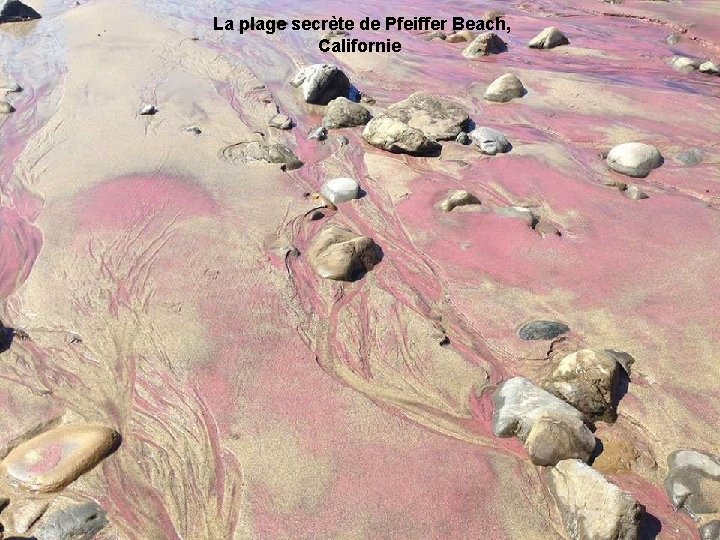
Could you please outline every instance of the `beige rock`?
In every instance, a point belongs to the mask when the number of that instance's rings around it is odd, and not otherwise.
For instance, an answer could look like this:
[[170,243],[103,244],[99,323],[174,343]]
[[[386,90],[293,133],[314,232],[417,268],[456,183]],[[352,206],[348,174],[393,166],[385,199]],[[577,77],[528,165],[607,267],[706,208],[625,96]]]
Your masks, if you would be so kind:
[[498,78],[489,85],[484,95],[485,100],[496,102],[507,102],[513,99],[522,97],[526,92],[525,88],[521,81],[513,74],[507,73]]
[[455,207],[470,205],[478,205],[482,203],[476,196],[465,190],[456,190],[448,197],[441,202],[440,206],[443,211],[448,212],[452,211]]
[[17,533],[22,534],[26,533],[43,515],[46,511],[49,505],[49,501],[44,499],[24,499],[13,502],[10,514],[10,520],[6,528],[12,530]]
[[507,45],[498,35],[493,32],[486,32],[479,35],[462,53],[465,58],[476,58],[493,54],[498,54],[507,50]]
[[457,32],[447,36],[446,41],[450,43],[472,42],[475,39],[476,35],[473,31],[463,30],[458,32]]
[[399,120],[413,128],[419,129],[426,136],[436,140],[453,140],[462,132],[469,122],[469,116],[466,110],[452,100],[421,91],[412,94],[408,98],[390,106],[384,115]]
[[14,107],[7,102],[3,101],[0,101],[0,114],[7,114],[11,113],[15,111]]
[[47,431],[14,448],[0,464],[0,474],[8,484],[31,491],[46,493],[60,490],[94,467],[117,448],[120,442],[120,435],[113,429],[98,425],[67,425]]
[[528,43],[528,47],[539,49],[550,49],[559,46],[569,44],[569,40],[561,31],[554,27],[548,27],[536,36]]
[[418,155],[428,154],[438,151],[440,147],[435,141],[425,136],[422,131],[394,118],[382,115],[371,120],[365,127],[362,135],[367,142],[372,145],[394,153],[402,153]]
[[380,249],[371,238],[362,236],[336,224],[329,224],[312,240],[307,253],[310,264],[321,277],[328,279],[344,281],[352,281],[358,278],[363,272],[370,271],[381,259],[381,253]]

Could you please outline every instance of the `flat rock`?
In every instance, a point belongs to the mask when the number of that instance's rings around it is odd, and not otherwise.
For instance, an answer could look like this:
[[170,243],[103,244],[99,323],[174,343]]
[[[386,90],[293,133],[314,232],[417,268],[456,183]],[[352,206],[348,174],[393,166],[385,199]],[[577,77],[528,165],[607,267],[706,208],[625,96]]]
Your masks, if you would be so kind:
[[562,236],[561,231],[553,224],[546,220],[541,220],[533,227],[535,232],[539,234],[542,238],[551,237],[558,237]]
[[701,540],[720,540],[720,520],[715,520],[707,523],[700,528],[699,533],[700,531]]
[[553,340],[561,335],[570,331],[570,327],[561,322],[545,320],[536,320],[523,325],[518,331],[518,336],[523,340],[529,341],[532,340]]
[[551,49],[560,46],[569,44],[569,40],[560,30],[555,27],[546,28],[536,36],[528,43],[528,47],[538,49]]
[[0,114],[8,114],[14,112],[15,110],[13,106],[7,102],[3,101],[0,101]]
[[655,146],[636,142],[629,142],[614,147],[608,154],[607,159],[607,163],[611,170],[633,177],[646,177],[652,170],[661,166],[663,162],[663,157]]
[[270,144],[254,141],[253,142],[241,143],[232,145],[224,150],[223,154],[226,159],[234,163],[248,163],[260,161],[268,163],[276,163],[289,170],[300,168],[304,165],[291,150],[280,144]]
[[603,420],[612,422],[617,418],[616,407],[619,396],[619,388],[623,372],[623,368],[614,356],[603,351],[598,351],[590,349],[583,349],[565,356],[555,363],[549,375],[543,379],[541,387],[569,404],[593,420]]
[[635,200],[639,200],[648,199],[649,197],[645,192],[641,190],[636,186],[628,186],[624,191],[625,195],[631,199]]
[[301,90],[303,98],[307,103],[322,105],[326,105],[332,100],[338,97],[347,97],[351,88],[350,82],[348,78],[342,70],[333,64],[314,64],[305,67],[300,70],[290,82],[291,85]]
[[465,109],[451,100],[421,91],[413,94],[406,99],[390,106],[383,116],[393,118],[423,132],[424,135],[435,140],[453,140],[463,131],[469,122],[469,115]]
[[526,92],[525,88],[521,81],[513,74],[507,73],[498,78],[489,85],[484,95],[485,100],[493,102],[508,102],[514,99],[524,96]]
[[287,130],[291,129],[292,125],[292,119],[285,115],[281,114],[277,114],[270,118],[268,122],[269,126],[274,128],[283,130]]
[[504,153],[509,152],[511,148],[511,144],[503,133],[492,128],[486,127],[478,127],[472,131],[469,135],[472,141],[477,147],[481,153],[489,155],[495,155],[499,153]]
[[507,50],[507,45],[495,32],[486,32],[477,36],[465,49],[462,54],[467,58],[476,58],[501,53]]
[[394,153],[402,153],[414,155],[423,155],[437,153],[440,149],[440,145],[432,139],[427,137],[420,129],[414,128],[397,119],[386,116],[381,116],[373,119],[365,126],[362,136],[369,144]]
[[461,30],[463,31],[456,32],[446,37],[446,41],[450,43],[472,42],[476,38],[476,34],[474,32],[466,30]]
[[693,450],[679,450],[672,453],[668,458],[669,471],[665,481],[666,491],[674,507],[678,509],[683,509],[693,516],[716,513],[720,511],[720,457]]
[[587,462],[596,445],[595,438],[584,422],[583,415],[573,407],[524,378],[516,377],[503,382],[497,389],[494,398],[493,430],[496,436],[501,437],[515,436],[524,443],[533,463],[542,466],[553,465],[564,459],[578,458]]
[[693,166],[697,165],[702,162],[703,156],[703,150],[696,148],[692,148],[678,154],[677,159],[684,164],[688,166]]
[[351,178],[335,178],[325,182],[322,187],[320,193],[326,199],[335,205],[358,198],[360,186],[357,181]]
[[318,233],[309,246],[307,253],[310,264],[321,277],[328,279],[344,281],[352,281],[359,278],[366,272],[372,270],[374,266],[380,262],[382,255],[380,249],[371,238],[359,235],[345,228],[335,224],[330,224]]
[[40,14],[32,8],[18,0],[0,0],[0,23],[19,22],[37,19],[41,18]]
[[571,540],[637,540],[638,531],[645,508],[632,497],[610,482],[600,473],[578,459],[563,460],[549,470],[549,487],[558,507],[565,528]]
[[49,430],[15,447],[0,464],[0,473],[8,484],[31,491],[46,493],[60,490],[94,467],[117,448],[120,442],[120,435],[114,430],[104,426],[88,424],[89,425],[67,425]]
[[511,207],[500,207],[495,210],[498,215],[505,217],[519,219],[525,222],[529,228],[533,228],[539,221],[536,215],[528,208],[517,206]]
[[371,118],[370,112],[367,108],[344,97],[338,97],[330,102],[327,107],[323,121],[323,126],[330,129],[359,126],[367,124]]
[[456,190],[441,202],[440,206],[443,211],[448,212],[452,211],[456,207],[471,205],[478,205],[482,203],[476,196],[469,192],[464,190]]
[[90,502],[72,506],[66,509],[54,513],[47,517],[34,532],[35,540],[91,540],[102,529],[108,524],[105,512],[95,503]]

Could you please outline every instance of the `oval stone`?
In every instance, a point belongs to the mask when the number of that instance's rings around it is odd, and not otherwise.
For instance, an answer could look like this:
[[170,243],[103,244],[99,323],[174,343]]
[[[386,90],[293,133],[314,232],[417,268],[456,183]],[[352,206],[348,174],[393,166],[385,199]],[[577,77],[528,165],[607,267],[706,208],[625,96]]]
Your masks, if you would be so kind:
[[119,433],[108,427],[97,425],[66,425],[45,432],[15,447],[0,464],[0,473],[6,482],[12,486],[22,488],[30,491],[47,493],[60,490],[94,467],[118,447],[121,439]]
[[518,330],[518,336],[523,340],[529,341],[534,340],[552,340],[569,331],[570,329],[566,324],[556,321],[538,320],[527,323]]

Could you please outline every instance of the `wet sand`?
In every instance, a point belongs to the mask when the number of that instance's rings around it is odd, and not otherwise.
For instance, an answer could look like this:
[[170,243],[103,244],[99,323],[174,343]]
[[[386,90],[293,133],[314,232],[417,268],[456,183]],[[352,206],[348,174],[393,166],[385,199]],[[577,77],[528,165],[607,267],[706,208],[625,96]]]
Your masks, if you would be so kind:
[[[1,77],[19,82],[25,91],[8,97],[17,111],[0,119],[0,287],[3,324],[28,332],[0,355],[0,401],[4,410],[0,447],[9,449],[52,424],[85,422],[111,426],[123,436],[119,450],[52,500],[98,501],[111,522],[97,538],[454,538],[535,539],[566,538],[542,470],[530,464],[520,443],[492,436],[490,392],[497,383],[512,376],[539,377],[547,367],[551,343],[521,341],[515,331],[531,319],[560,320],[573,329],[555,349],[607,348],[628,352],[636,361],[616,425],[600,425],[596,436],[629,440],[642,457],[631,470],[609,466],[609,477],[648,508],[647,538],[698,539],[695,522],[673,509],[662,487],[668,454],[681,447],[718,453],[719,404],[720,206],[720,78],[672,70],[666,60],[676,54],[720,60],[720,12],[714,2],[570,2],[546,0],[509,5],[491,1],[472,9],[463,2],[364,3],[267,1],[237,8],[229,3],[81,1],[78,5],[48,0],[35,6],[43,20],[0,26]],[[421,89],[452,98],[467,109],[475,123],[501,129],[514,144],[510,154],[489,157],[452,142],[435,159],[394,155],[367,145],[356,128],[331,131],[327,142],[307,140],[307,133],[322,122],[322,108],[303,103],[288,81],[301,66],[330,61],[342,67],[359,90],[375,98],[379,110]],[[284,17],[457,15],[477,17],[492,7],[507,12],[509,52],[477,61],[462,57],[463,43],[427,42],[421,34],[399,33],[402,54],[323,54],[317,49],[318,33],[246,34],[213,32],[212,17],[265,16],[269,10]],[[383,261],[357,283],[339,284],[318,277],[301,254],[328,219],[375,239],[384,251]],[[598,154],[630,139],[655,144],[666,162],[646,179],[631,180],[651,197],[638,202],[603,184],[623,177],[609,170]],[[222,151],[232,145],[257,140],[286,144],[306,165],[290,172],[271,164],[232,162]],[[305,216],[317,204],[303,194],[317,191],[327,178],[357,178],[366,194],[316,222]],[[529,94],[508,104],[487,103],[481,98],[489,82],[509,71],[521,78]],[[522,221],[497,214],[500,207],[527,205],[563,234],[542,238]],[[442,213],[436,205],[452,189],[469,189],[483,201],[478,210]],[[562,28],[572,45],[546,51],[527,49],[526,41],[550,24]],[[271,129],[266,122],[279,109],[297,122],[291,132]],[[691,147],[703,150],[702,163],[687,167],[676,156]],[[156,115],[139,116],[143,103],[157,105]],[[352,31],[360,39],[384,39],[384,34]],[[671,32],[682,32],[676,46],[665,42]],[[301,256],[285,257],[293,245]]]

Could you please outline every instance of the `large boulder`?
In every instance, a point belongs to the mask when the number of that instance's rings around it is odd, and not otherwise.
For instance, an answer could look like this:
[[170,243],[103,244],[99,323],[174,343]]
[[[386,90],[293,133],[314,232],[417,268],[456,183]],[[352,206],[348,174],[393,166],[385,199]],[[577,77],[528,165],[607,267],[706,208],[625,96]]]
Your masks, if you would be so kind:
[[108,524],[105,512],[93,502],[78,504],[52,514],[34,531],[34,539],[39,540],[91,540],[102,529]]
[[693,450],[679,450],[672,453],[668,458],[669,471],[665,481],[665,486],[667,494],[675,508],[683,509],[693,516],[712,514],[720,512],[720,457]]
[[565,356],[555,363],[549,375],[542,381],[541,385],[544,389],[568,403],[593,420],[613,421],[617,418],[616,407],[619,398],[620,385],[624,373],[624,369],[613,354],[608,352],[589,349],[583,349]]
[[434,154],[440,150],[440,145],[432,139],[427,137],[420,129],[414,128],[399,120],[388,116],[381,116],[373,119],[365,126],[362,136],[367,142],[372,145],[394,153],[402,153],[414,155],[421,155]]
[[352,281],[362,276],[364,272],[372,270],[375,265],[380,262],[382,254],[380,249],[371,238],[362,236],[336,224],[329,224],[312,240],[307,253],[310,264],[321,277],[328,279],[344,281]]
[[522,377],[516,377],[503,382],[497,389],[494,398],[493,430],[497,437],[508,437],[515,436],[523,442],[534,464],[544,466],[554,465],[561,460],[577,458],[587,462],[596,446],[595,437],[585,424],[583,415],[571,406]]
[[304,100],[308,103],[322,105],[326,105],[332,100],[338,97],[347,97],[351,88],[350,82],[348,78],[342,70],[336,66],[331,64],[315,64],[305,67],[300,70],[290,82],[291,85],[301,89]]
[[32,8],[18,0],[0,0],[0,23],[15,22],[21,22],[41,18],[40,14]]
[[427,92],[421,91],[413,94],[406,99],[390,106],[383,115],[398,120],[423,132],[426,136],[436,140],[454,140],[467,126],[470,119],[466,110],[456,103],[448,99],[436,96]]
[[494,54],[498,54],[507,50],[507,45],[495,32],[485,32],[476,37],[465,49],[462,54],[467,58],[477,58]]
[[663,157],[655,146],[636,142],[629,142],[614,147],[608,154],[607,159],[607,163],[610,168],[615,171],[631,177],[646,177],[652,170],[661,166],[663,162]]
[[514,99],[524,96],[526,92],[525,88],[521,81],[513,74],[507,73],[493,81],[488,87],[484,95],[484,99],[488,101],[501,103],[508,102]]
[[511,145],[506,136],[499,131],[488,127],[478,127],[472,131],[469,135],[472,141],[481,153],[489,155],[495,155],[499,153],[505,153],[510,151]]
[[555,47],[570,44],[568,39],[558,28],[553,27],[546,28],[536,36],[528,43],[528,47],[539,49],[550,49]]
[[632,497],[610,482],[600,473],[581,461],[573,459],[559,462],[555,467],[549,470],[549,487],[558,507],[565,528],[571,540],[637,540],[638,530],[645,508]]
[[327,107],[323,121],[323,126],[330,129],[359,126],[367,124],[372,116],[367,108],[344,97],[338,97],[330,102]]

